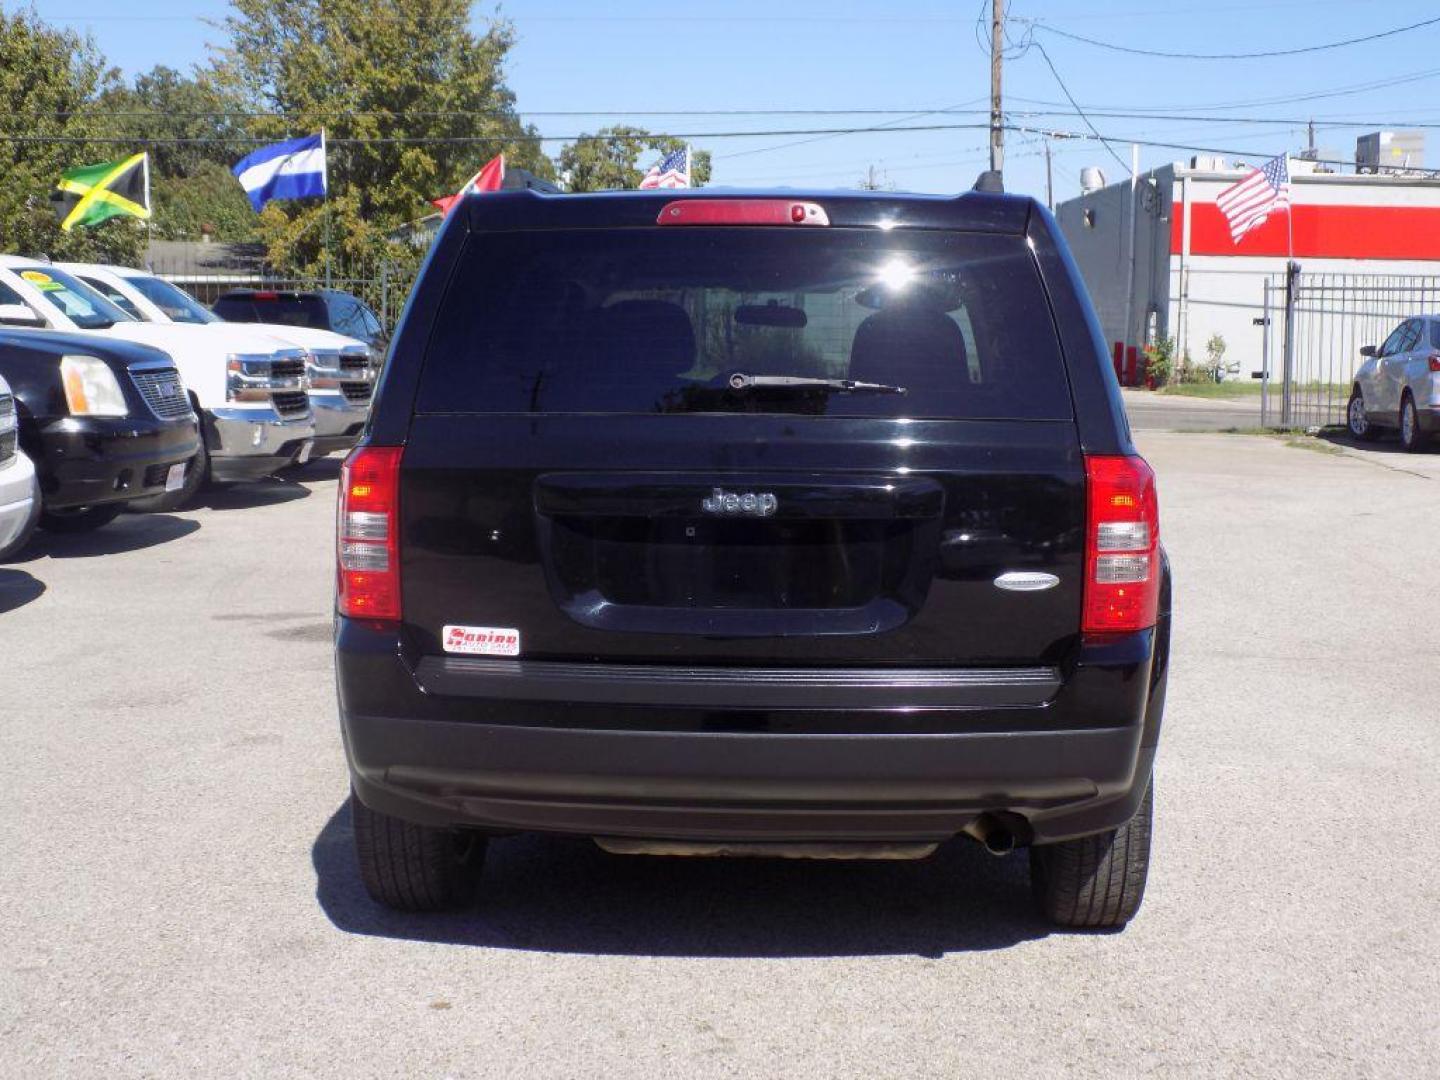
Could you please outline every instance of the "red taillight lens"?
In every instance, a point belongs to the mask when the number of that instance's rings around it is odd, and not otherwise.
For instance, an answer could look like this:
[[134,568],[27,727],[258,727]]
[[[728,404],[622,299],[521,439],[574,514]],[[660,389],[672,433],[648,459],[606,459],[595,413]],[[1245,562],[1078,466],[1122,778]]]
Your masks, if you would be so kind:
[[1440,354],[1431,354],[1428,359],[1428,369],[1432,372],[1440,372]]
[[1082,628],[1086,633],[1123,633],[1147,629],[1156,623],[1160,580],[1158,506],[1153,472],[1143,458],[1128,456],[1094,456],[1086,458],[1087,488],[1086,560]]
[[399,475],[403,449],[399,447],[363,446],[353,451],[342,466],[337,523],[337,555],[338,559],[337,604],[340,614],[351,617],[381,620],[400,620],[401,614],[399,559]]
[[657,217],[657,224],[663,226],[700,225],[739,225],[756,226],[779,225],[828,226],[830,222],[824,208],[817,203],[777,199],[756,199],[690,198],[667,203]]

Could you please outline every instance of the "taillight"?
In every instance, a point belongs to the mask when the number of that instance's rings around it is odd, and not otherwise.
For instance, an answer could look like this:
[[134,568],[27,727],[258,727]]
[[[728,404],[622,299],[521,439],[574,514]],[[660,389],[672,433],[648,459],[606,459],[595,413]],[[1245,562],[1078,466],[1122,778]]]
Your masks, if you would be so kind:
[[1440,372],[1440,354],[1431,354],[1428,359],[1428,369],[1432,372]]
[[1142,458],[1130,456],[1092,456],[1086,458],[1087,489],[1086,560],[1082,628],[1086,633],[1123,633],[1147,629],[1156,623],[1160,579],[1158,506],[1153,472]]
[[401,616],[399,557],[399,475],[403,448],[385,446],[362,446],[353,451],[342,466],[337,525],[338,584],[337,604],[340,615],[377,620],[399,620]]
[[824,208],[817,203],[782,199],[688,198],[667,203],[657,217],[657,224],[663,226],[690,225],[736,225],[759,226],[772,225],[829,226],[829,219]]

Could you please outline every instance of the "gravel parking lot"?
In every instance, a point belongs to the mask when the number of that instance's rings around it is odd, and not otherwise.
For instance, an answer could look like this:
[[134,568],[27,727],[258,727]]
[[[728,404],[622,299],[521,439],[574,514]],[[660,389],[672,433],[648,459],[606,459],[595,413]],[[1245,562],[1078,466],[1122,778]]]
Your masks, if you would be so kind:
[[518,838],[493,844],[484,897],[471,913],[407,918],[374,908],[354,876],[329,654],[331,532],[337,459],[314,462],[293,481],[221,492],[195,513],[126,519],[92,536],[42,539],[27,561],[0,568],[0,825],[5,835],[0,890],[0,1071],[4,1076],[919,1076],[958,1075],[1433,1076],[1440,1050],[1440,829],[1440,718],[1435,707],[1436,545],[1440,537],[1440,454],[1398,455],[1392,446],[1318,453],[1271,438],[1145,433],[1142,446],[1160,473],[1163,529],[1177,572],[1173,677],[1157,775],[1157,849],[1145,908],[1124,934],[1054,935],[1031,914],[1024,856],[995,859],[961,842],[920,864],[847,864],[648,860],[605,855],[585,842]]

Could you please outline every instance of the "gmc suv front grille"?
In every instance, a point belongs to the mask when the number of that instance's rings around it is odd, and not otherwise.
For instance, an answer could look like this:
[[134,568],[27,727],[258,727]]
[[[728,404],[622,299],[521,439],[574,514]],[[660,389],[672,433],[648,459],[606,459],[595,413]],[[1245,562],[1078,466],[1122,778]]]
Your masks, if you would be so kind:
[[368,383],[342,382],[340,386],[343,395],[348,402],[359,404],[369,402],[372,394],[372,384]]
[[309,396],[303,391],[285,391],[272,394],[272,400],[275,411],[283,416],[289,416],[303,414],[309,410]]
[[341,370],[347,373],[362,375],[369,371],[370,361],[368,355],[360,354],[341,354],[339,366]]
[[192,415],[191,403],[175,368],[148,368],[140,371],[131,370],[131,377],[146,404],[157,417],[168,420],[179,419]]

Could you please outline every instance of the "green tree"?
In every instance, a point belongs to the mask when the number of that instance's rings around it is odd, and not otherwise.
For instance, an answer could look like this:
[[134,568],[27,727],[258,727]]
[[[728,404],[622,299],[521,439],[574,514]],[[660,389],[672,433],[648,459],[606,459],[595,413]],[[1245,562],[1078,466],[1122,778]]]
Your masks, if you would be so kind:
[[215,57],[216,84],[255,111],[281,114],[256,119],[248,130],[253,137],[278,139],[326,129],[329,142],[329,209],[317,200],[270,203],[258,220],[272,262],[299,274],[321,272],[328,215],[334,254],[350,266],[384,258],[417,262],[424,252],[392,239],[396,228],[429,212],[428,199],[453,192],[489,158],[503,151],[509,163],[548,177],[554,173],[531,128],[520,122],[502,68],[515,37],[509,22],[493,20],[479,33],[470,32],[470,0],[301,0],[278,5],[271,0],[232,0],[233,13],[224,23],[230,41]]
[[198,240],[205,231],[218,240],[241,241],[258,239],[258,221],[229,167],[248,151],[242,103],[203,72],[192,78],[165,66],[137,76],[131,86],[113,87],[100,98],[99,118],[113,133],[133,139],[135,145],[149,145],[151,154],[153,219],[151,232],[164,239]]
[[[621,125],[602,129],[593,135],[586,135],[562,148],[557,161],[558,170],[569,191],[578,192],[637,188],[650,165],[656,163],[645,157],[649,151],[656,160],[685,146],[684,140],[653,134],[641,128]],[[693,151],[692,168],[692,184],[696,187],[704,186],[710,180],[712,155],[706,150]]]
[[33,12],[0,13],[0,98],[6,109],[0,116],[0,153],[9,163],[0,175],[0,251],[65,258],[124,262],[136,260],[144,244],[145,226],[134,219],[116,218],[92,227],[63,232],[49,199],[63,170],[116,158],[135,151],[119,144],[75,142],[104,134],[91,110],[100,96],[118,84],[91,38],[49,27]]

